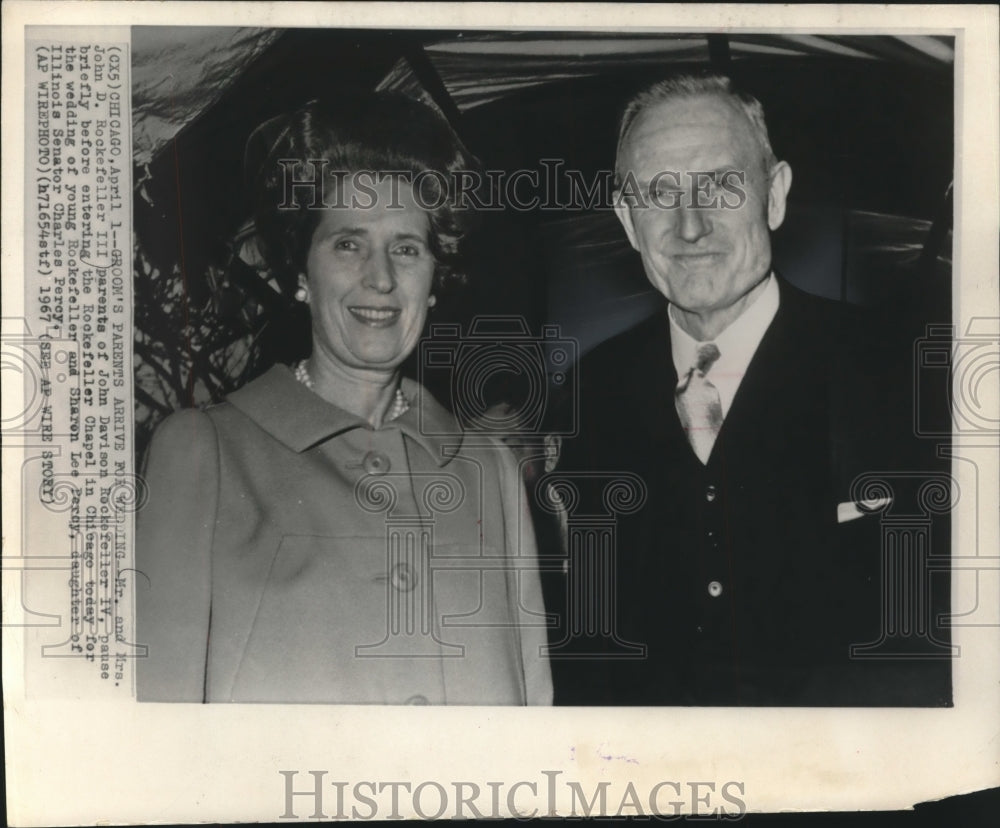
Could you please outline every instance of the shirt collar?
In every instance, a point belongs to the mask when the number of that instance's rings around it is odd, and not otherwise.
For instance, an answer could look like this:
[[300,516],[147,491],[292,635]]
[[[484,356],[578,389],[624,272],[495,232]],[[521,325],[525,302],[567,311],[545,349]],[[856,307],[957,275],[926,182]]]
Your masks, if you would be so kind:
[[[780,298],[777,279],[772,272],[762,292],[748,308],[713,340],[719,350],[720,355],[708,373],[709,379],[718,391],[723,418],[727,416],[750,364],[766,332],[777,312]],[[678,378],[683,378],[695,363],[698,346],[705,344],[694,340],[674,322],[673,312],[667,311],[670,318],[672,355]]]
[[[713,340],[720,350],[720,361],[725,360],[729,368],[744,373],[778,310],[780,298],[777,280],[772,271],[762,292],[751,305]],[[704,343],[694,339],[678,325],[674,318],[673,309],[669,306],[668,315],[670,323],[672,355],[678,378],[682,378],[695,363],[698,347]]]
[[[256,423],[262,429],[294,451],[301,452],[339,434],[355,428],[373,428],[367,421],[328,402],[298,381],[287,366],[275,365],[263,375],[227,397],[227,401]],[[383,425],[383,429],[399,429],[423,448],[440,467],[446,465],[457,453],[462,441],[462,433],[454,417],[425,389],[416,382],[403,377],[401,384],[403,392],[411,402],[411,408],[399,417]]]

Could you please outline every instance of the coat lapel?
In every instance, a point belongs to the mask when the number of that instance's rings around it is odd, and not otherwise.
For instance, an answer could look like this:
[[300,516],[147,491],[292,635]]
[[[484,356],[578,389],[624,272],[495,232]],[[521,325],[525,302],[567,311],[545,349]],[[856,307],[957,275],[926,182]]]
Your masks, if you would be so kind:
[[629,370],[623,382],[638,390],[635,403],[642,433],[652,443],[668,446],[671,456],[685,449],[692,451],[678,416],[674,401],[674,395],[678,380],[676,369],[673,362],[669,322],[665,304],[663,310],[644,322],[641,329],[636,329],[639,336],[635,357],[629,364]]
[[778,310],[750,362],[724,421],[713,452],[724,451],[732,457],[734,449],[752,453],[762,452],[774,441],[795,441],[806,427],[814,427],[817,396],[825,397],[823,354],[818,344],[824,340],[824,333],[811,318],[808,308],[785,282],[779,279],[780,301]]

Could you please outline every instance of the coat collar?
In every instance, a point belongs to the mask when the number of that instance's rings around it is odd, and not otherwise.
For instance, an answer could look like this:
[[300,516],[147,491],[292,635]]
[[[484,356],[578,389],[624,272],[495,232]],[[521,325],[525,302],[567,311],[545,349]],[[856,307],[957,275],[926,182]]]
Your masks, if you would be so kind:
[[[371,425],[363,419],[327,402],[297,381],[288,366],[275,365],[263,375],[227,397],[227,401],[257,424],[261,428],[295,452],[300,452],[349,430],[359,428],[371,429]],[[444,466],[457,454],[462,442],[462,433],[454,417],[435,400],[431,394],[417,382],[404,378],[402,382],[403,393],[412,401],[412,407],[397,419],[384,425],[385,429],[398,429],[422,447],[439,466]]]

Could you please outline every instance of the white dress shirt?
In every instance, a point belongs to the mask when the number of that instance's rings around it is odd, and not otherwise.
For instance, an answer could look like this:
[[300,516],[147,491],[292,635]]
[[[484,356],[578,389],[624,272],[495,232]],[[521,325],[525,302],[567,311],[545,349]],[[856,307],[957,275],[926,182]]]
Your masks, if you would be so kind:
[[[718,389],[723,417],[727,415],[743,377],[767,329],[771,323],[779,307],[779,290],[775,276],[771,273],[763,290],[751,305],[713,340],[720,352],[720,356],[707,373],[706,378]],[[683,378],[697,361],[697,349],[705,343],[694,339],[676,323],[672,305],[667,312],[670,320],[672,356],[679,380]]]

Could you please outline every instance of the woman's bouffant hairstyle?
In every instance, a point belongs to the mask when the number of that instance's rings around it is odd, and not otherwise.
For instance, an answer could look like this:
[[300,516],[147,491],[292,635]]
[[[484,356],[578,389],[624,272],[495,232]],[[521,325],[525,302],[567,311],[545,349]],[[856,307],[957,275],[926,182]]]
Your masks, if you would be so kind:
[[479,163],[466,149],[443,116],[428,106],[399,93],[373,92],[312,101],[293,112],[271,119],[258,127],[247,142],[245,164],[247,183],[254,201],[255,226],[262,255],[287,297],[294,293],[298,274],[304,271],[311,240],[320,217],[309,188],[291,182],[314,181],[323,169],[321,196],[315,196],[326,204],[338,204],[337,183],[351,173],[392,173],[411,183],[416,179],[430,222],[429,248],[436,262],[434,289],[442,291],[466,281],[460,265],[460,245],[470,228],[471,210],[457,200],[456,183],[460,194],[463,173],[479,179]]

